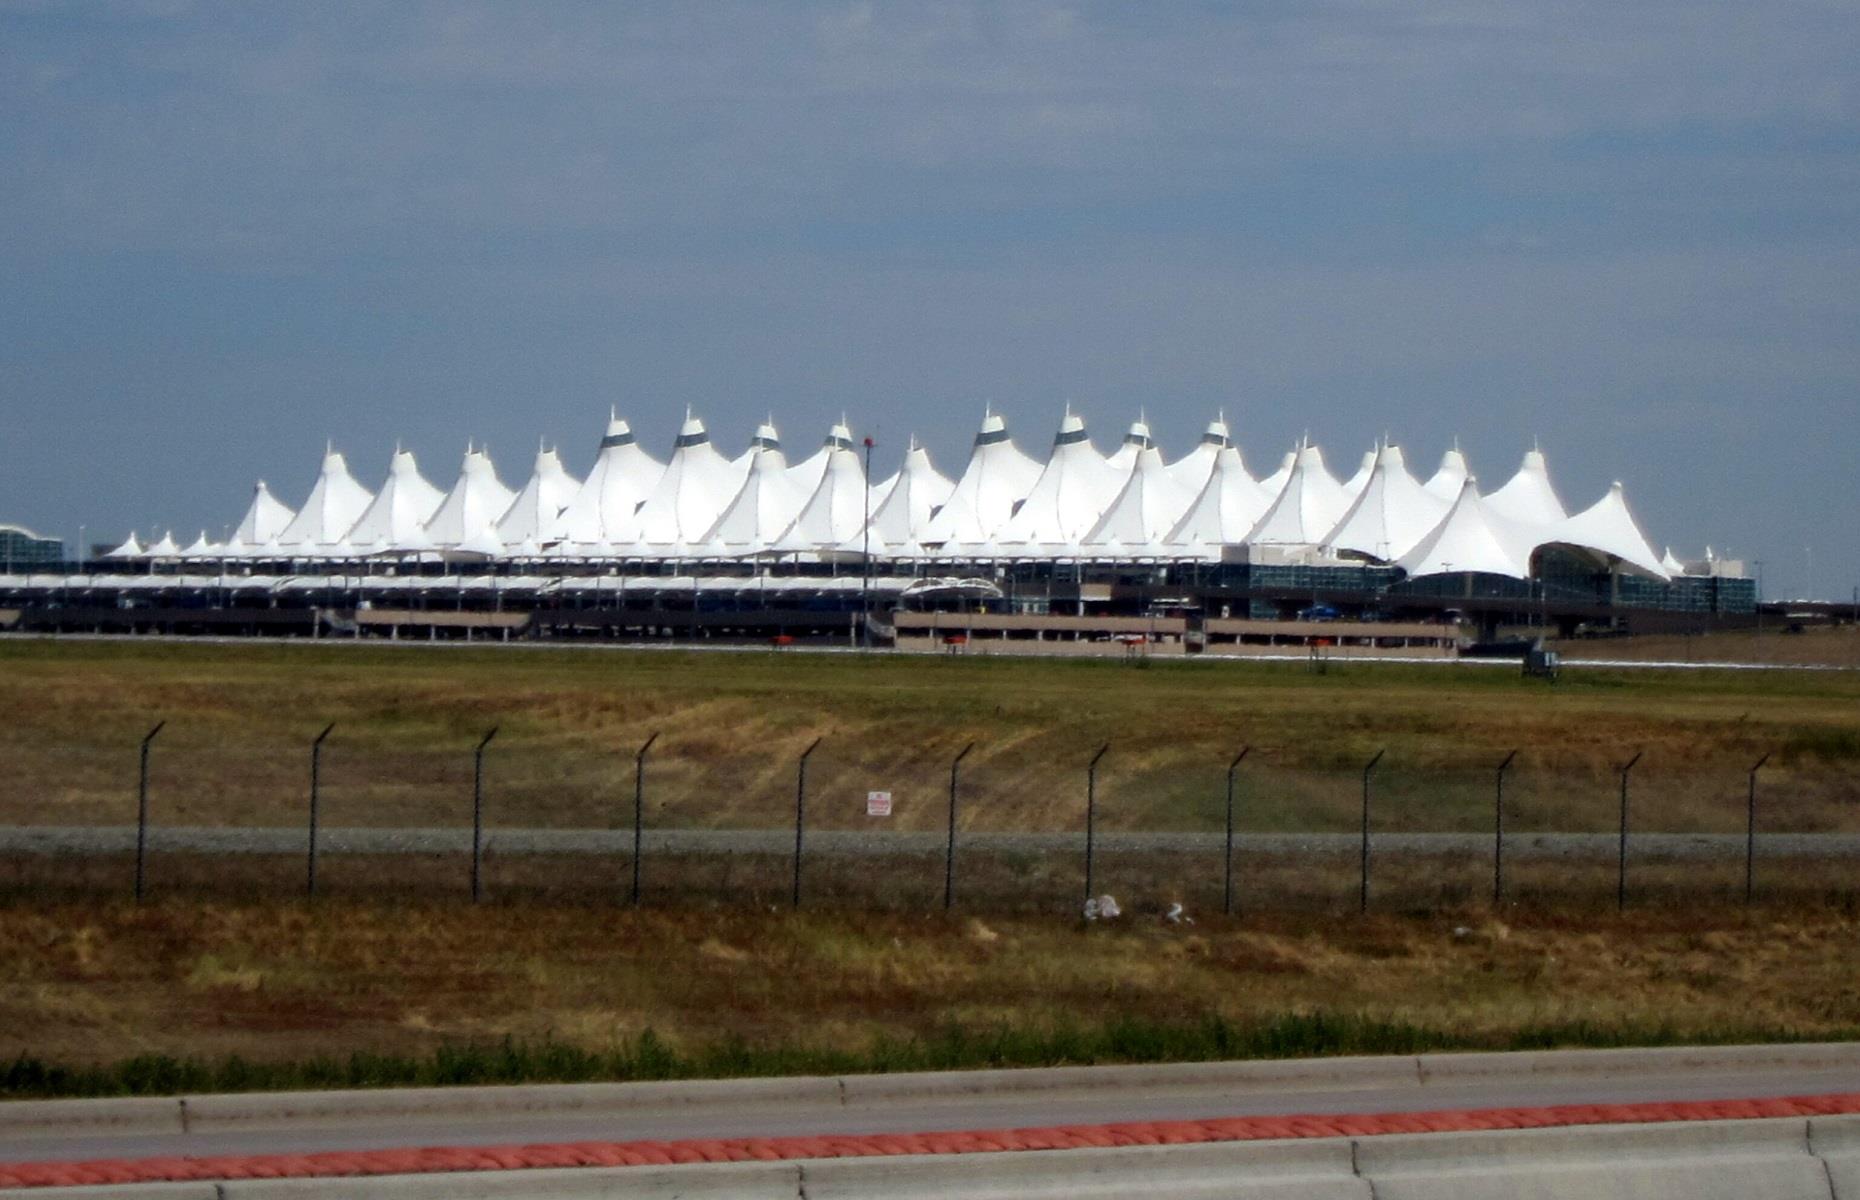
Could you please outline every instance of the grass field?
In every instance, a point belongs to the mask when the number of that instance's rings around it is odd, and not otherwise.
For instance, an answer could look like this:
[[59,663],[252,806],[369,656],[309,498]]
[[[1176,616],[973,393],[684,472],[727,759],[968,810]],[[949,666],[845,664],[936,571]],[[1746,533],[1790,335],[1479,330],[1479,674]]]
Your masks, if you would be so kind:
[[1522,680],[1508,667],[1336,666],[1322,676],[1290,664],[1108,662],[539,649],[9,640],[0,643],[0,824],[120,824],[133,819],[137,740],[158,720],[167,720],[150,763],[152,819],[165,824],[290,825],[303,821],[309,739],[334,721],[324,760],[325,821],[333,825],[455,825],[468,822],[472,747],[491,726],[500,730],[487,758],[488,817],[494,824],[569,827],[613,826],[631,809],[634,748],[658,731],[649,777],[649,819],[663,827],[777,827],[791,818],[796,757],[816,736],[825,739],[810,764],[811,818],[823,827],[863,828],[866,790],[893,790],[898,807],[887,828],[936,829],[942,821],[949,760],[966,742],[964,827],[1009,830],[1076,829],[1082,820],[1083,765],[1101,743],[1113,746],[1100,771],[1101,819],[1109,829],[1217,828],[1226,761],[1248,744],[1243,829],[1348,830],[1355,820],[1358,767],[1381,748],[1379,815],[1388,829],[1480,829],[1487,823],[1492,767],[1513,748],[1521,752],[1509,781],[1516,829],[1609,829],[1614,816],[1614,767],[1644,749],[1635,779],[1637,814],[1648,830],[1741,830],[1744,771],[1766,752],[1765,797],[1778,829],[1860,829],[1860,673],[1569,670],[1555,686]]
[[[0,864],[0,1095],[539,1078],[642,1077],[1474,1047],[1860,1036],[1853,891],[1840,864],[1766,863],[1766,904],[1736,907],[1737,871],[1637,863],[1636,898],[1680,900],[1612,913],[1611,876],[1554,902],[1487,912],[1485,863],[1378,857],[1375,914],[1354,916],[1352,863],[1246,863],[1241,919],[1218,916],[1217,865],[1205,857],[1106,856],[1105,888],[1143,897],[1116,926],[1076,923],[1077,861],[1064,859],[965,859],[963,884],[1026,895],[1023,911],[939,912],[940,862],[873,859],[861,869],[905,899],[881,912],[829,871],[808,877],[819,910],[786,912],[784,862],[768,855],[648,863],[648,909],[622,908],[619,860],[489,861],[490,905],[467,906],[457,857],[331,861],[324,901],[293,899],[300,861],[161,857],[147,906],[124,902],[128,863],[117,855]],[[297,825],[303,818],[309,738],[329,722],[324,821],[331,825],[458,825],[469,821],[470,749],[493,724],[486,799],[492,825],[610,827],[629,815],[634,746],[659,731],[646,792],[654,826],[776,827],[792,819],[794,758],[817,736],[809,814],[816,827],[865,828],[864,791],[889,786],[901,829],[939,828],[950,757],[966,743],[963,822],[966,829],[1077,830],[1085,760],[1108,739],[1099,797],[1108,828],[1215,830],[1226,761],[1245,744],[1244,830],[1352,829],[1362,761],[1387,746],[1377,780],[1378,829],[1485,829],[1493,765],[1514,747],[1513,829],[1612,829],[1615,765],[1644,747],[1634,786],[1638,829],[1741,830],[1744,771],[1763,752],[1766,828],[1860,829],[1860,676],[1836,673],[1581,670],[1548,687],[1501,668],[1352,665],[1321,675],[1273,664],[962,660],[780,654],[1,640],[0,824],[116,825],[133,820],[136,740],[159,719],[149,795],[157,824]],[[1520,862],[1514,886],[1559,896],[1573,872]],[[1157,901],[1182,897],[1199,924],[1163,923]],[[395,885],[376,895],[344,884],[385,871]],[[1313,911],[1270,910],[1261,897],[1297,894]]]
[[[1147,917],[1087,928],[1046,918],[959,918],[700,910],[639,912],[544,905],[228,904],[167,901],[138,909],[127,904],[0,906],[0,1095],[247,1086],[766,1073],[1484,1047],[1860,1037],[1860,999],[1850,953],[1860,922],[1829,909],[1665,910],[1627,914],[1395,917],[1343,921],[1279,916],[1173,926]],[[505,1054],[504,1041],[541,1050]]]

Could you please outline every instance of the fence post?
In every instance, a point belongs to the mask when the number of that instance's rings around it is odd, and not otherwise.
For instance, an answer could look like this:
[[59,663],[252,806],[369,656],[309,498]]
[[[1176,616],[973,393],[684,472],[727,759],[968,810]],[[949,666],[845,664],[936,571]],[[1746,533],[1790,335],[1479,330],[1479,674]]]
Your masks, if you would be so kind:
[[307,898],[315,899],[317,882],[320,785],[320,757],[323,743],[333,730],[335,723],[330,723],[313,741],[311,749],[307,873]]
[[138,806],[137,835],[134,889],[135,900],[139,905],[144,897],[147,820],[148,816],[148,780],[151,743],[166,724],[164,719],[151,728],[141,741],[139,755]]
[[657,730],[639,747],[635,757],[635,787],[634,791],[630,902],[636,908],[641,902],[641,863],[643,832],[643,774],[647,753],[660,735]]
[[1747,906],[1752,903],[1754,892],[1754,852],[1755,846],[1757,774],[1771,755],[1767,752],[1748,770],[1745,892],[1744,901]]
[[486,748],[499,730],[495,725],[484,736],[474,751],[473,816],[471,868],[471,888],[472,902],[476,904],[480,902],[482,894],[481,878],[483,783],[483,761]]
[[1250,751],[1250,746],[1246,746],[1231,761],[1226,773],[1223,913],[1230,916],[1233,911],[1233,855],[1235,782],[1237,769]]
[[795,836],[791,898],[791,908],[799,908],[801,893],[807,762],[810,756],[821,743],[822,738],[817,737],[800,756],[797,769]]
[[1085,899],[1090,902],[1094,891],[1095,812],[1095,777],[1098,764],[1110,747],[1107,741],[1089,761],[1087,775],[1087,817],[1085,859]]
[[1620,779],[1617,902],[1618,911],[1624,910],[1626,897],[1626,878],[1629,820],[1629,774],[1643,755],[1644,751],[1638,751],[1629,761],[1619,768]]
[[1520,752],[1514,748],[1497,767],[1495,783],[1495,826],[1493,888],[1493,907],[1501,906],[1503,893],[1504,787],[1506,771]]
[[1359,913],[1367,913],[1369,894],[1370,856],[1370,781],[1372,772],[1386,752],[1385,747],[1369,760],[1362,769],[1362,786]]
[[944,910],[949,911],[953,905],[954,860],[956,844],[958,793],[958,774],[960,764],[975,746],[972,740],[953,759],[950,768],[945,876]]

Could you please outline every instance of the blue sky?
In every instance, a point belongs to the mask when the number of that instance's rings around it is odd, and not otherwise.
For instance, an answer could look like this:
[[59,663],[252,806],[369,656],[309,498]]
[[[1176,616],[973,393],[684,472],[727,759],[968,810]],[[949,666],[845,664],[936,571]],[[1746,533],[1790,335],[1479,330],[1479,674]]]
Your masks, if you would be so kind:
[[1762,558],[1772,595],[1817,592],[1845,597],[1860,579],[1860,10],[1850,4],[672,5],[74,5],[0,1],[0,407],[0,516],[73,539],[172,525],[182,538],[235,521],[257,476],[295,503],[331,437],[372,486],[399,438],[446,487],[467,437],[488,441],[508,482],[519,483],[542,435],[584,469],[611,403],[662,449],[690,404],[729,452],[772,409],[790,446],[812,445],[842,410],[891,457],[914,430],[953,475],[985,403],[1006,412],[1023,447],[1041,453],[1068,400],[1108,446],[1139,407],[1178,450],[1222,407],[1259,471],[1307,430],[1342,474],[1385,430],[1427,467],[1456,436],[1490,486],[1538,439],[1572,506],[1619,478],[1655,543]]

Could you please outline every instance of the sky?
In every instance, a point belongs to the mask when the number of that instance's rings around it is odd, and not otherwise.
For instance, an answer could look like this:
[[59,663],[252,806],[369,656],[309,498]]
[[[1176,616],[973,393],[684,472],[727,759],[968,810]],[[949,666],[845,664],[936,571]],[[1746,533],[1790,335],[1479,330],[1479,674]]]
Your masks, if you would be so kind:
[[1654,545],[1763,559],[1766,594],[1849,597],[1860,573],[1860,9],[1850,3],[1674,3],[846,4],[69,4],[0,0],[0,517],[73,542],[173,527],[181,540],[237,522],[257,477],[294,505],[308,491],[327,441],[374,487],[398,441],[445,488],[469,439],[488,444],[507,483],[519,485],[542,438],[585,471],[611,405],[663,456],[688,405],[729,454],[772,412],[791,451],[813,446],[843,411],[888,471],[914,432],[953,477],[987,405],[1040,457],[1068,403],[1107,450],[1140,410],[1173,455],[1223,410],[1256,474],[1308,433],[1341,477],[1385,433],[1427,470],[1456,438],[1489,490],[1539,443],[1568,505],[1586,506],[1618,478]]

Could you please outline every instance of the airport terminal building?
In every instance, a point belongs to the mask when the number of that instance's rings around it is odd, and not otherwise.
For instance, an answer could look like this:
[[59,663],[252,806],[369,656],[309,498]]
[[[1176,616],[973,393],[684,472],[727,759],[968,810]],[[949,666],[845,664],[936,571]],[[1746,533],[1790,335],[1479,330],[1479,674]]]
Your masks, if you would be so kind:
[[1221,419],[1186,454],[1169,461],[1139,420],[1111,454],[1096,449],[1079,417],[1066,414],[1043,461],[1020,450],[1000,414],[988,414],[953,480],[914,441],[888,478],[869,478],[871,452],[840,422],[812,452],[791,462],[772,423],[760,426],[743,454],[725,456],[688,414],[663,461],[642,448],[625,420],[611,418],[587,479],[573,478],[555,450],[542,449],[521,488],[506,486],[486,450],[469,446],[450,489],[431,484],[409,451],[395,450],[379,488],[363,484],[333,447],[296,508],[261,483],[225,539],[132,536],[77,561],[53,561],[42,538],[0,573],[0,623],[19,629],[277,634],[294,636],[810,640],[964,648],[1011,640],[1054,652],[1084,652],[1111,643],[1210,653],[1250,646],[1337,644],[1402,651],[1531,632],[1709,628],[1753,613],[1756,589],[1739,564],[1711,554],[1686,562],[1655,548],[1630,511],[1620,483],[1585,508],[1568,510],[1536,448],[1501,486],[1483,490],[1456,447],[1422,480],[1396,444],[1376,444],[1345,480],[1333,473],[1318,445],[1299,444],[1267,474],[1251,470]]

